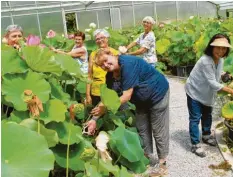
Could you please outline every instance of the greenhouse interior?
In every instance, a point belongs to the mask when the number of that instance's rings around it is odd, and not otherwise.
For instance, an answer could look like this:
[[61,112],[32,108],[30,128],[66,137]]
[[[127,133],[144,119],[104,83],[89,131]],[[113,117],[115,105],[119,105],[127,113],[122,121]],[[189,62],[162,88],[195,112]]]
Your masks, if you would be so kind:
[[1,177],[196,177],[233,177],[233,1],[226,1],[1,1],[1,164]]

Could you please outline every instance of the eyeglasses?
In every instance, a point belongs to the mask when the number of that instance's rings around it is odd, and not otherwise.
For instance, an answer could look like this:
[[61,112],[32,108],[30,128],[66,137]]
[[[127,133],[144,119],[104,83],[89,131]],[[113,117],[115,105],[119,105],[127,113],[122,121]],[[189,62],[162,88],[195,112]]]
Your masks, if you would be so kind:
[[98,41],[103,40],[107,37],[99,37],[101,38],[96,38],[95,41]]
[[145,21],[142,22],[146,24],[151,24],[151,22]]

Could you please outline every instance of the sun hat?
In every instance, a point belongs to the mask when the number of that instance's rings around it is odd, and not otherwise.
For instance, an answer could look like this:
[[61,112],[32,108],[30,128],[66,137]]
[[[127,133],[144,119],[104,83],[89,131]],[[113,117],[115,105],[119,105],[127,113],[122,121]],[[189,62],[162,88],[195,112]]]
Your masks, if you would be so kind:
[[209,45],[213,46],[226,47],[233,48],[229,43],[227,39],[225,38],[218,38],[216,39]]
[[145,22],[143,21],[148,22],[149,22],[154,25],[155,24],[155,20],[150,16],[147,16],[143,18],[142,22]]

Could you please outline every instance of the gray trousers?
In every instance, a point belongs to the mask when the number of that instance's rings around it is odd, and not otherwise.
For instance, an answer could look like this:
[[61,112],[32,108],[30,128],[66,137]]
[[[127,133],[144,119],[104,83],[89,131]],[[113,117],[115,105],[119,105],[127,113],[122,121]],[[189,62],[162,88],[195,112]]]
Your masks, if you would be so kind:
[[153,136],[155,141],[157,153],[160,160],[161,159],[166,158],[168,154],[169,150],[169,98],[170,92],[169,89],[163,99],[152,107],[146,110],[136,110],[136,126],[139,132],[139,134],[142,139],[143,146],[145,154],[148,155],[153,154],[153,146],[152,133],[153,131]]

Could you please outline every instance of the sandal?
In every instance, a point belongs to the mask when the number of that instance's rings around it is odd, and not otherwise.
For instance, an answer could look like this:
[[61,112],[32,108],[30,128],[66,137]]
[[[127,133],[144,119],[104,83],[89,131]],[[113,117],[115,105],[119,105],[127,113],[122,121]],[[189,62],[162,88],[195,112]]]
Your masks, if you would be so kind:
[[214,136],[210,135],[203,135],[202,138],[203,143],[207,144],[211,146],[216,146],[217,144]]

